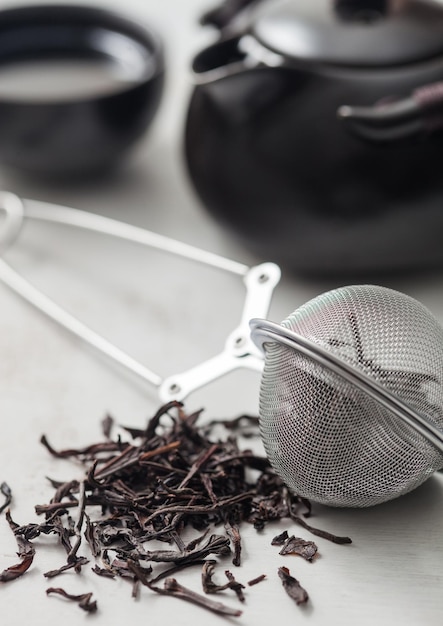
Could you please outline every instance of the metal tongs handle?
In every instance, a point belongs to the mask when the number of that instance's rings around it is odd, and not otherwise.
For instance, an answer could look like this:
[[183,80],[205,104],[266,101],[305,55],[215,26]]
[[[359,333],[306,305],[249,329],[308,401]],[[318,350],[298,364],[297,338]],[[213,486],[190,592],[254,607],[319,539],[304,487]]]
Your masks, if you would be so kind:
[[239,326],[230,334],[221,353],[186,372],[169,377],[165,380],[91,329],[29,283],[6,262],[0,258],[0,280],[19,295],[53,320],[89,345],[149,383],[158,388],[159,395],[162,400],[182,400],[192,392],[221,376],[241,367],[260,371],[263,366],[263,357],[250,338],[249,321],[252,317],[265,317],[268,311],[274,287],[279,283],[281,269],[273,263],[266,263],[250,268],[248,266],[155,233],[112,219],[78,210],[36,201],[23,201],[10,192],[1,192],[0,197],[0,213],[4,214],[4,221],[0,234],[0,255],[15,241],[21,229],[24,218],[29,218],[72,226],[116,237],[158,249],[242,276],[246,287],[246,298]]

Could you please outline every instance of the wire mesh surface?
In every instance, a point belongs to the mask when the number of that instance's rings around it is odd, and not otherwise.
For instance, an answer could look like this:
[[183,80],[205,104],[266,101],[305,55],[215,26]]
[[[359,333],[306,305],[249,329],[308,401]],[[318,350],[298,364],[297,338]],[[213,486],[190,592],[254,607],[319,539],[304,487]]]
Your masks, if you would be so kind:
[[[421,435],[345,379],[291,348],[276,342],[268,342],[265,348],[266,355],[260,395],[260,425],[265,448],[271,463],[289,487],[302,496],[326,504],[337,506],[365,507],[389,500],[415,488],[443,465],[443,455]],[[430,418],[443,428],[443,330],[429,311],[417,301],[401,293],[378,286],[358,285],[338,289],[321,295],[299,308],[283,322],[282,326],[314,342],[372,378],[410,406]]]

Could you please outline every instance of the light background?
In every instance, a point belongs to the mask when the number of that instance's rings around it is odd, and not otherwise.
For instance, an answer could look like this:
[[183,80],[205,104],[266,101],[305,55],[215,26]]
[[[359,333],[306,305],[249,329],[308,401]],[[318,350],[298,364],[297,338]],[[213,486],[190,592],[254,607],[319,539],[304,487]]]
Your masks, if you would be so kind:
[[[240,624],[262,626],[272,623],[324,626],[365,624],[441,625],[443,607],[443,482],[436,476],[415,493],[374,509],[351,511],[315,507],[312,523],[353,539],[352,546],[338,546],[318,539],[320,557],[314,565],[293,557],[280,558],[269,541],[286,524],[258,534],[250,528],[244,530],[244,563],[236,575],[243,582],[265,572],[269,579],[249,591]],[[7,259],[23,274],[98,331],[163,376],[181,371],[221,351],[226,336],[239,321],[244,293],[239,278],[125,244],[60,228],[29,223]],[[84,445],[100,439],[100,420],[108,413],[125,425],[141,426],[160,404],[154,391],[106,363],[0,285],[0,480],[9,483],[14,491],[13,516],[20,524],[38,520],[32,508],[52,495],[44,476],[65,480],[82,474],[80,468],[50,458],[38,439],[46,432],[56,447]],[[0,186],[21,196],[75,207],[130,222],[251,265],[257,261],[223,232],[203,210],[187,179],[181,151],[184,118],[192,84],[189,68],[191,59],[214,35],[198,26],[199,15],[214,4],[209,0],[128,0],[124,2],[96,0],[95,5],[117,9],[154,26],[166,43],[167,81],[161,108],[152,127],[119,174],[109,180],[81,185],[51,185],[29,180],[0,170]],[[0,587],[0,621],[7,626],[28,623],[47,626],[79,624],[85,618],[97,624],[218,624],[227,621],[188,604],[156,596],[145,589],[138,600],[131,599],[129,586],[122,581],[103,580],[91,573],[81,577],[69,572],[55,582],[77,593],[92,590],[100,605],[98,614],[88,617],[70,603],[44,595],[47,584],[41,573],[59,565],[61,553],[43,538],[32,569],[20,580]],[[236,372],[189,398],[188,409],[204,407],[205,418],[257,413],[259,374],[248,372]],[[341,283],[305,280],[284,275],[275,295],[269,317],[278,322],[306,300]],[[391,279],[386,284],[420,299],[443,322],[442,276],[436,272],[420,276]],[[286,564],[311,594],[310,606],[300,609],[283,592],[275,571]],[[0,519],[0,570],[16,562],[15,544],[3,515]],[[199,591],[199,573],[189,571],[179,576],[180,581]],[[311,535],[292,526],[291,531],[309,540]],[[226,602],[235,606],[237,600],[226,597]]]

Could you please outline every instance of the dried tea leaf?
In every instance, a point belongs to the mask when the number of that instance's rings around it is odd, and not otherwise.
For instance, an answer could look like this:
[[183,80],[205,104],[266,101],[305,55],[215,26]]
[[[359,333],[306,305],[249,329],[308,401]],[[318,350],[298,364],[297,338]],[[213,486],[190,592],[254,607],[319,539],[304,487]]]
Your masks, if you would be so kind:
[[266,579],[266,575],[265,574],[262,574],[247,582],[248,586],[253,586],[265,580]]
[[292,519],[304,528],[313,534],[320,537],[328,540],[335,543],[340,544],[349,544],[353,542],[349,537],[345,536],[338,536],[328,532],[311,526],[306,523],[303,519],[296,515],[291,515]]
[[239,617],[243,612],[229,607],[222,603],[213,601],[179,584],[175,578],[166,578],[163,588],[156,586],[154,580],[149,580],[148,576],[145,569],[140,567],[137,563],[129,561],[128,564],[130,568],[134,573],[142,584],[159,594],[178,598],[197,605],[210,611],[222,615]]
[[47,595],[56,594],[61,596],[67,599],[72,601],[77,602],[79,607],[89,613],[96,612],[97,608],[97,602],[92,600],[92,594],[91,592],[83,594],[71,594],[67,592],[62,588],[51,587],[46,590]]
[[225,522],[225,528],[226,532],[232,543],[234,550],[234,556],[232,562],[235,566],[240,566],[241,562],[241,548],[242,550],[240,532],[238,524],[232,524],[229,522]]
[[214,583],[213,578],[215,571],[215,567],[216,561],[212,560],[208,560],[203,563],[202,574],[201,578],[203,591],[208,594],[214,594],[225,590],[229,588],[229,582],[221,585]]
[[18,550],[17,555],[22,559],[20,563],[14,565],[0,572],[0,582],[9,582],[18,578],[24,574],[29,568],[33,562],[35,551],[34,547],[21,531],[20,526],[13,521],[8,509],[6,513],[6,518],[17,542]]
[[316,556],[318,549],[315,543],[311,541],[306,541],[300,538],[293,536],[287,538],[282,547],[279,553],[281,555],[293,554],[298,555],[302,557],[307,561],[312,562],[313,558]]
[[308,594],[304,588],[300,584],[298,580],[291,576],[288,568],[284,567],[280,567],[278,570],[278,574],[282,582],[283,587],[288,595],[293,599],[294,599],[297,605],[306,603],[309,598]]
[[215,602],[204,597],[181,585],[173,578],[169,578],[165,580],[163,591],[161,592],[166,592],[167,594],[184,600],[193,603],[213,612],[221,615],[238,617],[242,615],[242,611],[227,606],[219,602]]
[[229,581],[229,586],[236,594],[238,598],[241,602],[245,602],[245,598],[242,590],[246,587],[243,584],[237,581],[232,573],[228,570],[227,571],[226,569],[225,574]]
[[90,562],[86,557],[79,557],[75,560],[73,560],[57,569],[48,571],[43,574],[47,578],[51,578],[55,577],[64,572],[68,570],[73,569],[78,573],[80,573],[82,565],[83,566]]
[[102,421],[101,425],[103,434],[106,439],[110,439],[112,431],[114,424],[114,420],[112,416],[108,414],[105,417]]
[[209,537],[205,544],[190,551],[185,550],[182,552],[174,550],[165,550],[147,551],[143,554],[139,554],[141,558],[155,562],[172,562],[177,564],[181,564],[202,559],[211,554],[226,555],[230,553],[229,542],[229,538],[219,535],[214,534]]
[[10,504],[12,500],[12,493],[11,489],[7,483],[3,481],[0,485],[0,493],[5,497],[5,501],[4,502],[0,507],[0,513],[1,513],[6,509],[7,509]]
[[23,557],[21,562],[8,568],[4,570],[0,574],[0,582],[9,582],[16,579],[24,574],[28,570],[31,565],[33,561],[33,555]]
[[91,570],[99,576],[105,577],[106,578],[110,578],[115,579],[116,575],[113,571],[107,568],[102,568],[100,567],[96,564]]
[[283,532],[273,538],[271,542],[271,545],[281,546],[282,545],[286,542],[289,537],[288,532],[289,531],[285,530]]

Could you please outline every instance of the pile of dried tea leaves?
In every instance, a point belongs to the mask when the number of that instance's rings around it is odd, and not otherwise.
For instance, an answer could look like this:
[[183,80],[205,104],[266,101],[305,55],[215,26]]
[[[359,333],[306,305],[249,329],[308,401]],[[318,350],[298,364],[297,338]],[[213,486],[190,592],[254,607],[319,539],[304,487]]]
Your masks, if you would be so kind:
[[[230,555],[234,566],[240,566],[242,557],[241,524],[248,523],[260,530],[270,522],[287,518],[314,534],[337,543],[350,543],[349,537],[339,537],[313,527],[306,522],[311,510],[310,502],[290,492],[271,467],[267,459],[239,446],[239,436],[258,435],[258,419],[244,415],[232,420],[215,420],[203,426],[197,424],[201,412],[187,414],[180,403],[172,402],[160,408],[143,429],[123,427],[128,439],[113,435],[115,424],[109,416],[103,422],[104,440],[80,449],[55,450],[44,435],[40,441],[54,457],[74,459],[85,466],[84,478],[61,483],[51,480],[55,492],[49,503],[37,505],[34,510],[45,519],[41,522],[18,526],[7,509],[6,517],[17,541],[20,562],[0,573],[0,582],[8,582],[24,574],[32,564],[35,553],[33,541],[42,534],[55,536],[65,551],[64,562],[59,568],[45,573],[51,579],[70,569],[80,572],[92,560],[94,574],[109,578],[122,577],[131,582],[133,596],[137,595],[140,585],[144,585],[154,592],[183,599],[223,615],[238,616],[243,612],[207,597],[227,589],[232,590],[240,601],[244,601],[244,588],[231,571],[225,570],[226,582],[218,585],[212,581],[218,558]],[[282,547],[280,554],[297,554],[311,562],[318,552],[315,544],[290,535],[286,531],[274,538],[273,543]],[[182,586],[174,577],[178,571],[193,566],[201,567],[202,595]],[[299,604],[308,601],[308,595],[286,567],[278,570],[285,591]],[[77,602],[82,609],[92,613],[98,607],[91,594],[73,595],[59,587],[51,587],[46,591]],[[214,434],[222,426],[229,434],[223,438],[215,438]],[[3,483],[2,492],[9,504],[12,492]],[[246,583],[251,586],[263,581],[265,573]],[[80,549],[89,551],[89,558],[79,554]],[[187,539],[189,528],[195,533],[191,540]],[[154,539],[156,548],[149,548]]]

